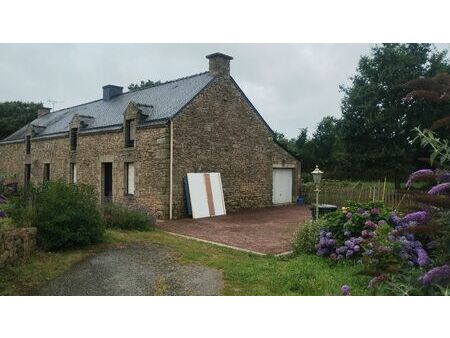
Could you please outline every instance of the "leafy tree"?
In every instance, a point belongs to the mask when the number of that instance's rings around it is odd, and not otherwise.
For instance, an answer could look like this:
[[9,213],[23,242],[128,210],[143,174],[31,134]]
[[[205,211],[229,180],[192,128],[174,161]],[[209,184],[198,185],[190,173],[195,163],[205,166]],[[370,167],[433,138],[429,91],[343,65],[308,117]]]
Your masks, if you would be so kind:
[[145,81],[141,80],[140,83],[141,84],[137,84],[131,83],[128,87],[128,89],[131,91],[140,90],[138,89],[150,88],[161,84],[161,81],[157,81],[155,82],[151,80],[147,80]]
[[34,120],[37,116],[37,110],[43,107],[43,103],[24,102],[17,101],[13,102],[6,102],[0,103],[0,140],[8,136],[27,124]]
[[400,180],[404,178],[407,172],[417,165],[417,158],[421,151],[419,146],[411,143],[415,136],[414,127],[421,126],[429,126],[434,121],[448,115],[448,108],[423,99],[409,100],[405,98],[410,90],[403,85],[408,82],[421,77],[432,77],[438,73],[450,70],[446,51],[438,52],[431,44],[384,44],[373,47],[370,55],[361,57],[356,74],[353,78],[350,86],[341,88],[345,95],[342,101],[342,140],[347,159],[347,170],[352,177],[367,178],[378,178],[387,174],[394,178],[398,188]]
[[341,121],[340,120],[330,116],[325,116],[318,125],[316,131],[315,131],[311,140],[314,159],[318,165],[326,171],[328,177],[337,177],[342,176],[342,171],[341,169],[345,160],[344,151],[341,135],[342,133]]

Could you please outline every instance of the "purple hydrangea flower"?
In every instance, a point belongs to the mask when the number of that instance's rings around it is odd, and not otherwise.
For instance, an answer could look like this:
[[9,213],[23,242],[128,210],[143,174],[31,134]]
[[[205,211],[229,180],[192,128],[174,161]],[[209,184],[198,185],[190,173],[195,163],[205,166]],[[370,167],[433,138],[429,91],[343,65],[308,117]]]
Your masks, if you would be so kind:
[[364,230],[361,232],[361,236],[364,238],[366,238],[370,237],[370,232],[366,230]]
[[326,248],[319,248],[316,253],[319,256],[325,256],[329,254],[329,250]]
[[336,249],[336,253],[339,255],[343,254],[347,251],[347,247],[346,246],[342,246]]
[[347,296],[350,295],[350,287],[347,285],[343,285],[341,288],[341,293],[343,296]]
[[394,223],[394,226],[398,227],[403,225],[403,223],[402,219],[395,214],[395,212],[394,212],[389,216],[389,220],[393,225]]
[[438,279],[442,279],[447,280],[445,279],[450,279],[450,266],[446,264],[442,266],[436,267],[430,270],[422,276],[419,280],[421,281],[423,285],[430,285],[434,280]]
[[416,248],[417,257],[417,261],[418,265],[422,267],[428,265],[430,261],[429,262],[429,258],[425,250],[421,247],[420,248]]
[[428,192],[428,194],[433,195],[438,195],[443,194],[450,193],[450,182],[445,182],[447,183],[442,183],[435,186],[431,188]]
[[353,256],[354,252],[353,250],[348,250],[346,254],[346,258],[351,258],[349,257]]
[[328,247],[332,247],[336,244],[336,240],[334,239],[328,239],[326,243],[326,244]]
[[423,211],[419,211],[415,212],[409,213],[402,218],[402,222],[406,223],[415,222],[418,224],[425,224],[427,221],[428,216],[427,212]]
[[372,208],[370,211],[371,214],[374,215],[378,215],[379,213],[379,208]]
[[337,254],[335,253],[331,253],[330,256],[331,259],[336,260],[337,258]]
[[422,169],[420,170],[419,170],[410,174],[409,178],[405,185],[406,187],[410,187],[411,186],[413,182],[420,180],[424,178],[427,178],[433,175],[435,175],[434,174],[433,170],[429,169]]
[[348,240],[343,243],[345,244],[347,248],[353,249],[354,245],[355,245],[353,241],[352,240]]
[[349,211],[346,215],[347,219],[351,219],[353,214],[350,212]]
[[365,222],[365,226],[369,228],[374,229],[377,227],[377,224],[370,220],[369,220]]
[[363,214],[365,210],[362,208],[360,206],[357,210],[358,215],[359,214]]
[[326,237],[330,239],[331,237],[332,239],[332,233],[331,232],[327,232],[326,235]]
[[360,246],[359,245],[355,245],[353,248],[354,252],[359,252],[360,250]]
[[338,260],[340,260],[344,259],[344,256],[342,254],[338,254],[337,257]]

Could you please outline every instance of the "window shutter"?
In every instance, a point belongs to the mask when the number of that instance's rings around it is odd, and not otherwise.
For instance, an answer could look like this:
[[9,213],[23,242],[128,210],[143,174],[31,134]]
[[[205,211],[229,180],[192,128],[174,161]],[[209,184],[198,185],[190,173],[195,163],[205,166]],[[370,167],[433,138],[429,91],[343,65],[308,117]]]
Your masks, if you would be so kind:
[[128,185],[127,190],[128,194],[133,195],[134,195],[135,191],[135,176],[134,163],[128,163],[128,167],[127,165],[128,171],[127,175],[128,177]]

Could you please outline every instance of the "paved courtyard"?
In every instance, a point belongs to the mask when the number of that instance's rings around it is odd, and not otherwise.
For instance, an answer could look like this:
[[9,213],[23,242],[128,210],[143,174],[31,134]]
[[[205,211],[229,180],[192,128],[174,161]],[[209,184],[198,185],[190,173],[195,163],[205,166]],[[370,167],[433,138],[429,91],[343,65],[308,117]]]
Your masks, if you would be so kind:
[[193,219],[189,218],[177,220],[157,222],[157,227],[164,231],[227,245],[264,254],[277,254],[286,252],[292,250],[292,238],[299,224],[311,218],[311,214],[308,206],[288,205],[290,206],[282,206],[241,211],[236,213],[211,218]]

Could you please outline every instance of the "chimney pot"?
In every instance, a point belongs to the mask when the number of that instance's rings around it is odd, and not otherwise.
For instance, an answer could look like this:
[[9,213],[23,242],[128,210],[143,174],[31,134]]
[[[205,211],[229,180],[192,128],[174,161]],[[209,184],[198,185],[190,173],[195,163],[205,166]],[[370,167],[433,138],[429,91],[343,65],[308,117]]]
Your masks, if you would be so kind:
[[38,116],[38,118],[40,118],[50,113],[51,109],[52,108],[45,107],[41,107],[43,108],[38,108],[37,114]]
[[103,100],[105,101],[109,101],[123,93],[123,87],[118,86],[114,85],[106,85],[102,87],[103,89]]
[[228,77],[230,76],[230,61],[233,60],[233,57],[220,53],[217,52],[206,56],[207,59],[209,59],[209,72],[216,75]]

